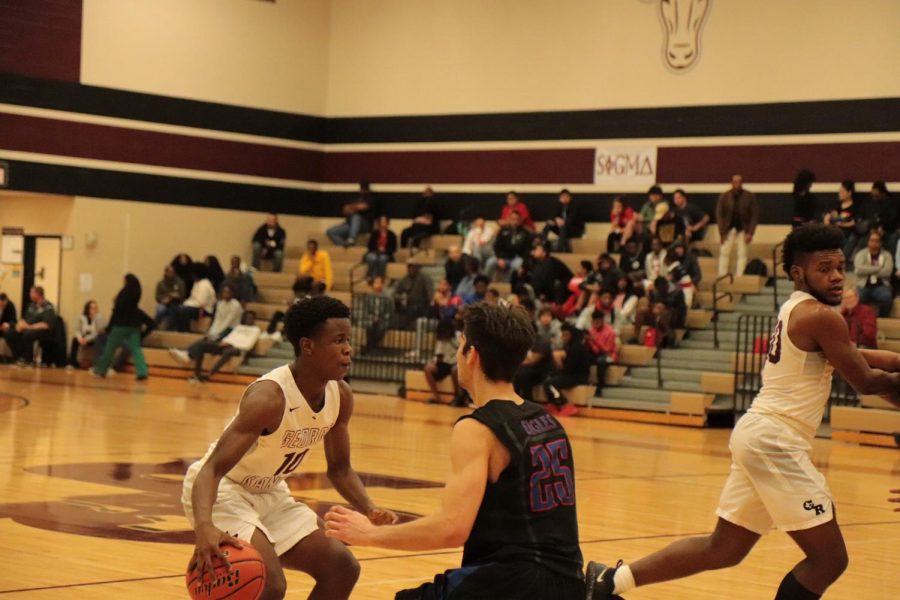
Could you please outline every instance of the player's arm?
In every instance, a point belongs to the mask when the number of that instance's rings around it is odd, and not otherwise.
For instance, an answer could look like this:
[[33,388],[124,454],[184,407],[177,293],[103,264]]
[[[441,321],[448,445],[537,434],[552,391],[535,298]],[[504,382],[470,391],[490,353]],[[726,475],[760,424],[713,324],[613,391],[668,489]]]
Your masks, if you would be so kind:
[[273,382],[263,381],[250,386],[241,401],[239,413],[222,434],[216,446],[197,476],[192,488],[192,505],[195,527],[196,544],[194,562],[202,573],[208,571],[213,576],[213,562],[214,556],[227,563],[219,548],[219,544],[226,542],[237,544],[231,537],[217,529],[212,522],[212,508],[217,496],[218,486],[222,477],[232,469],[262,434],[278,430],[284,410],[284,397],[279,386]]
[[900,354],[890,351],[883,350],[865,349],[860,348],[859,352],[870,367],[879,369],[890,372],[900,371]]
[[402,550],[417,551],[458,547],[464,544],[470,533],[483,498],[489,471],[489,460],[494,437],[486,427],[472,419],[464,419],[456,424],[452,432],[450,445],[451,471],[444,489],[441,506],[436,513],[408,523],[377,527],[359,514],[341,507],[334,507],[326,514],[326,535],[336,538],[349,544],[372,546]]
[[351,456],[349,430],[349,423],[353,410],[353,396],[349,384],[340,380],[340,413],[335,424],[325,437],[324,442],[327,465],[327,476],[337,491],[358,510],[378,524],[385,524],[397,522],[397,515],[390,511],[378,508],[369,497],[362,482],[351,464]]
[[798,321],[798,333],[813,340],[821,348],[827,359],[848,383],[860,394],[874,394],[881,395],[900,407],[900,373],[891,373],[879,368],[872,368],[850,339],[846,323],[840,314],[831,310],[818,310],[813,314],[806,315]]

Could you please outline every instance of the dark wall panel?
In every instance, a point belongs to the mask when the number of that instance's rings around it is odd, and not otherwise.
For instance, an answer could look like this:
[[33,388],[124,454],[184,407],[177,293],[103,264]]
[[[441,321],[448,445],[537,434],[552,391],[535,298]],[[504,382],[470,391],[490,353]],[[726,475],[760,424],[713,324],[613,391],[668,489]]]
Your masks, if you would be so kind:
[[5,72],[78,83],[80,76],[82,17],[82,0],[0,0],[0,72]]

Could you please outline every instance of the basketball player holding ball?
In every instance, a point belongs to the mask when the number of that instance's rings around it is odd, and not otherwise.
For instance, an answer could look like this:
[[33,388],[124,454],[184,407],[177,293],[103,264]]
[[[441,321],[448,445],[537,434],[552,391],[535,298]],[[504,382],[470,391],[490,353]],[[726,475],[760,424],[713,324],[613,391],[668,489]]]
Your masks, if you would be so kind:
[[351,465],[348,425],[353,409],[353,394],[344,379],[351,362],[349,309],[337,299],[321,296],[294,303],[285,315],[285,333],[295,352],[295,361],[265,374],[245,390],[235,417],[202,459],[192,465],[185,476],[182,503],[197,537],[193,567],[213,579],[216,562],[228,563],[220,544],[241,545],[235,538],[249,541],[264,559],[266,578],[261,600],[281,599],[287,590],[283,567],[307,572],[316,582],[309,599],[348,599],[359,575],[359,564],[342,542],[326,537],[316,513],[292,497],[284,479],[299,468],[307,455],[320,441],[324,447],[330,483],[350,504],[377,525],[396,523],[395,513],[375,506],[368,496],[361,481]]
[[848,563],[846,547],[837,521],[832,496],[825,479],[811,461],[812,441],[821,422],[831,391],[833,369],[861,394],[877,394],[900,407],[900,354],[886,351],[857,349],[850,339],[846,322],[834,308],[840,305],[844,286],[844,236],[837,227],[812,224],[796,228],[784,241],[784,269],[794,283],[794,292],[780,309],[762,374],[762,388],[748,411],[735,426],[730,443],[733,463],[717,508],[718,522],[711,536],[684,539],[631,564],[608,569],[595,563],[589,564],[588,597],[597,600],[615,598],[635,587],[675,579],[704,571],[734,566],[741,562],[764,533],[776,528],[786,531],[806,556],[783,577],[774,600],[814,600],[820,598],[845,570]]

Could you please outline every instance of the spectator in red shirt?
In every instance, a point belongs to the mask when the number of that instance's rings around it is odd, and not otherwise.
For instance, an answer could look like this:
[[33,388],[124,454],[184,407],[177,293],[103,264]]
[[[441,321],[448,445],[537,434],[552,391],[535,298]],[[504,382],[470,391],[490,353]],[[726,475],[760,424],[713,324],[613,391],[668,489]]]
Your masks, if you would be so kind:
[[610,215],[611,230],[607,240],[607,252],[614,253],[620,252],[621,247],[623,247],[632,236],[634,231],[635,217],[634,210],[626,204],[623,197],[618,196],[613,199]]
[[364,259],[368,266],[366,277],[370,279],[377,277],[385,278],[386,270],[386,263],[394,261],[394,255],[397,249],[397,236],[389,228],[389,218],[383,215],[378,218],[377,229],[370,234],[367,252]]
[[500,225],[505,227],[509,222],[509,217],[512,212],[518,213],[520,217],[520,221],[519,225],[533,232],[535,227],[528,207],[520,201],[516,192],[509,191],[506,198],[506,203],[501,212],[501,216],[499,220]]
[[877,348],[877,319],[873,308],[860,302],[858,290],[853,287],[844,290],[841,306],[841,312],[848,326],[851,341],[858,346],[873,349]]
[[592,355],[596,366],[597,385],[595,394],[601,396],[608,365],[616,362],[618,355],[618,344],[615,329],[608,321],[604,312],[597,309],[592,315],[592,327],[587,331],[586,344]]

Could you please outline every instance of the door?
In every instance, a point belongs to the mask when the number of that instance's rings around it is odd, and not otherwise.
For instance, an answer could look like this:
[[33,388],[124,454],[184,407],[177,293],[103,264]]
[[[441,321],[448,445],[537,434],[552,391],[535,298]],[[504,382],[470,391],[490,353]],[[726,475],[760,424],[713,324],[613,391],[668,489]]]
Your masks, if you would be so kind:
[[26,307],[30,301],[29,294],[31,287],[36,286],[43,287],[46,299],[54,305],[58,312],[59,308],[61,273],[61,238],[57,236],[25,236],[23,292],[22,307]]

